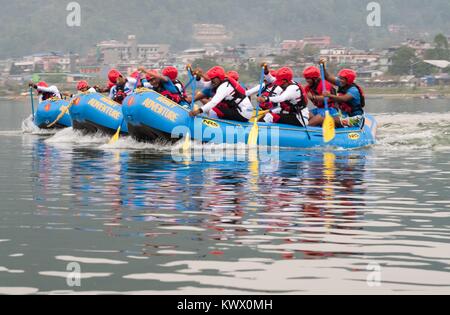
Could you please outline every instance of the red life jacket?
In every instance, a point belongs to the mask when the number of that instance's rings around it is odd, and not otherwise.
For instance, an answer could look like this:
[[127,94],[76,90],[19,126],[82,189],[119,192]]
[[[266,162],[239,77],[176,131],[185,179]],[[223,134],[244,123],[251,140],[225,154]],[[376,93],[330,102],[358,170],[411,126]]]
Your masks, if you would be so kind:
[[[177,93],[173,93],[164,87],[164,84],[161,84],[159,89],[155,90],[157,92],[167,98],[178,104],[179,104],[183,101],[185,101],[187,96],[185,91],[184,86],[181,81],[177,80],[176,80],[172,82],[176,88],[178,92]],[[177,86],[175,85],[179,84],[183,87],[181,92]]]
[[125,92],[126,84],[124,84],[120,86],[118,85],[116,85],[116,92],[113,98],[114,101],[120,104],[122,104],[124,99],[127,97],[127,93]]
[[[270,84],[266,86],[261,95],[263,97],[271,97],[275,96],[275,91],[278,86],[274,84]],[[263,102],[259,104],[260,108],[264,110],[269,110],[275,107],[275,106],[276,105],[269,101],[270,102]]]
[[291,84],[283,90],[285,90],[290,86],[294,85],[297,86],[300,92],[300,97],[297,99],[293,101],[288,101],[280,103],[280,105],[284,112],[286,112],[290,114],[295,113],[301,113],[301,111],[307,107],[308,103],[305,90],[301,84],[296,82],[291,82]]
[[[317,80],[314,86],[306,86],[305,91],[307,94],[310,93],[316,96],[322,96],[323,94],[323,85],[321,80]],[[326,90],[332,94],[332,95],[336,95],[336,89],[327,81],[325,82],[326,86]],[[324,108],[324,102],[315,100],[317,101],[313,102],[313,104],[318,108]],[[328,104],[330,108],[334,108],[336,106],[335,105],[333,101],[329,100]]]
[[343,103],[338,103],[338,106],[340,110],[347,113],[351,116],[363,115],[364,114],[364,110],[363,109],[365,106],[365,94],[363,90],[360,86],[356,84],[352,84],[352,85],[345,87],[340,87],[338,90],[338,96],[343,96],[348,94],[348,90],[353,87],[355,87],[358,89],[360,96],[360,100],[361,100],[359,104]]
[[[225,99],[221,102],[225,104],[231,109],[234,108],[238,108],[241,103],[247,98],[246,93],[246,91],[238,82],[231,78],[228,78],[223,81],[221,85],[226,84],[232,86],[234,90],[232,94],[232,99],[230,100]],[[216,88],[214,91],[213,89],[213,94],[215,94],[217,90]]]

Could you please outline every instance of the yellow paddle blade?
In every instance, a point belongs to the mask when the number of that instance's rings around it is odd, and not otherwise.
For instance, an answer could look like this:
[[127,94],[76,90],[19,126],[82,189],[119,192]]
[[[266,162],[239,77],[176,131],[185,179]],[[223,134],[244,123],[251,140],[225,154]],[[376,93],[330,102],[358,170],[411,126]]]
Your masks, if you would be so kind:
[[264,111],[260,111],[257,117],[256,115],[256,111],[254,111],[254,113],[252,117],[249,121],[250,122],[255,122],[255,120],[258,121],[262,119],[266,114],[270,112],[270,110],[266,110]]
[[183,153],[185,155],[190,154],[191,146],[191,138],[189,133],[187,133],[185,137],[185,140],[182,147]]
[[331,141],[335,138],[336,134],[335,127],[335,122],[333,118],[330,114],[329,111],[327,111],[323,125],[323,132],[324,142],[327,143]]
[[115,144],[119,139],[121,128],[121,127],[120,125],[117,131],[111,139],[109,143],[111,145]]
[[255,146],[258,144],[259,132],[259,127],[256,121],[255,122],[250,132],[248,140],[248,145],[251,146]]

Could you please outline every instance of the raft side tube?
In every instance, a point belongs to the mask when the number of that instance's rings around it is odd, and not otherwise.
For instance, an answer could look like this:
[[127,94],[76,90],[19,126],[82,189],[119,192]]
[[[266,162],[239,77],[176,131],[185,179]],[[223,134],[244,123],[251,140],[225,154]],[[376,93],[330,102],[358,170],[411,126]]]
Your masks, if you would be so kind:
[[[124,102],[124,114],[130,130],[130,135],[138,140],[151,142],[159,139],[175,141],[183,137],[188,130],[191,138],[201,142],[210,142],[218,144],[228,144],[247,143],[253,123],[246,123],[203,117],[193,118],[189,116],[189,110],[173,102],[153,91],[148,90],[130,95]],[[288,125],[259,123],[259,145],[293,148],[335,147],[350,149],[365,147],[376,143],[376,133],[377,123],[373,116],[367,114],[365,123],[362,128],[344,128],[336,129],[336,138],[329,143],[325,144],[323,138],[323,130],[319,127],[310,127],[306,128]]]
[[63,111],[67,111],[68,101],[60,99],[50,99],[45,101],[44,101],[39,104],[36,112],[34,121],[35,125],[41,129],[60,129],[70,127],[72,126],[72,121],[70,116],[68,112],[58,121],[58,123],[51,127],[47,126],[54,122],[57,118]]
[[123,116],[121,105],[111,100],[105,96],[97,93],[90,93],[76,96],[73,100],[73,104],[70,110],[70,114],[72,118],[74,129],[80,130],[86,133],[95,133],[99,132],[111,135],[116,133],[121,124],[121,134],[128,134],[128,128]]

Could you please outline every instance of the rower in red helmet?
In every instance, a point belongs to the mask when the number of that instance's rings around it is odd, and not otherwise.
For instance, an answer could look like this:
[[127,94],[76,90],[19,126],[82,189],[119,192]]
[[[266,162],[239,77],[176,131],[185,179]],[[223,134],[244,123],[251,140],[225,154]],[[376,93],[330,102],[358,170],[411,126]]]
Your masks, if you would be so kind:
[[[262,65],[265,69],[265,76],[261,94],[262,97],[272,97],[281,95],[283,93],[283,89],[279,86],[274,83],[276,74],[276,70],[270,70],[267,64]],[[278,105],[271,102],[260,102],[259,107],[263,110],[270,110],[274,108],[278,107]],[[246,94],[250,97],[258,94],[262,86],[258,85],[253,88],[247,90]],[[270,80],[273,83],[269,83]]]
[[[307,83],[305,90],[310,101],[314,104],[315,108],[310,112],[309,126],[322,126],[325,118],[326,112],[324,105],[323,86],[323,82],[321,79],[321,74],[319,69],[315,66],[311,66],[304,69],[303,75]],[[338,116],[338,112],[335,108],[334,102],[330,100],[329,103],[329,112],[333,118],[334,117]],[[336,90],[330,83],[326,81],[325,84],[326,88],[326,92],[336,95]]]
[[91,87],[87,81],[82,80],[77,83],[77,91],[84,93],[95,93],[98,91],[94,88],[96,87]]
[[[87,81],[83,80],[82,80],[77,83],[77,91],[80,93],[96,93],[98,92],[96,87],[91,87]],[[76,95],[73,94],[67,93],[64,93],[64,96],[72,98]]]
[[[308,101],[306,94],[302,86],[298,83],[294,81],[294,73],[292,69],[287,67],[283,67],[276,72],[274,84],[280,87],[283,91],[279,96],[262,96],[257,98],[258,103],[265,103],[269,102],[277,105],[278,106],[270,111],[263,119],[266,123],[275,123],[299,126],[308,126],[309,122],[309,111],[307,107]],[[269,77],[268,80],[271,84],[274,79]]]
[[209,79],[213,97],[207,104],[200,108],[192,111],[189,115],[196,116],[202,113],[206,113],[212,118],[219,118],[243,122],[247,122],[253,115],[253,107],[250,100],[246,95],[245,89],[235,80],[228,77],[225,71],[222,67],[217,66],[212,68],[206,73],[206,77]]
[[54,85],[50,86],[44,81],[42,81],[36,84],[35,84],[31,82],[29,84],[30,87],[32,87],[38,91],[39,98],[39,102],[42,102],[51,98],[62,98],[62,96],[58,88]]
[[359,85],[355,83],[357,76],[356,71],[349,69],[344,69],[339,72],[337,78],[329,73],[326,68],[326,60],[322,59],[320,62],[324,67],[326,80],[332,84],[338,87],[337,95],[333,95],[327,91],[322,94],[327,97],[338,106],[337,107],[340,111],[340,115],[335,118],[336,125],[340,127],[352,127],[361,126],[364,121],[364,117],[365,97],[363,89]]
[[143,67],[139,68],[139,69],[146,77],[151,87],[150,88],[174,102],[183,106],[188,106],[187,98],[184,86],[182,82],[178,80],[178,72],[177,68],[171,66],[163,69],[161,75],[158,71],[152,70],[147,70]]
[[123,100],[130,94],[132,93],[136,85],[136,83],[139,78],[139,72],[134,72],[131,76],[127,77],[123,76],[122,73],[115,69],[112,69],[108,74],[108,78],[111,83],[114,83],[114,86],[110,90],[109,98],[122,105]]

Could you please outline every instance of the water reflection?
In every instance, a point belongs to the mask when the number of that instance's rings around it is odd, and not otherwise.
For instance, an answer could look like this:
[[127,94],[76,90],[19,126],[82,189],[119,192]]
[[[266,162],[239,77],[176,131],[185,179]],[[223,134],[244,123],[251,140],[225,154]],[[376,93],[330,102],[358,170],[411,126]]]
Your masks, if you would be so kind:
[[[192,163],[188,164],[172,162],[169,154],[141,151],[108,152],[89,148],[60,149],[48,145],[42,141],[35,141],[34,169],[38,179],[34,196],[42,215],[48,215],[49,209],[57,209],[48,202],[55,202],[70,210],[69,214],[94,218],[98,220],[97,228],[114,237],[131,237],[152,238],[153,250],[146,243],[141,250],[142,255],[158,254],[161,247],[174,249],[179,248],[177,237],[184,231],[192,231],[194,243],[183,244],[191,252],[198,253],[198,241],[208,240],[211,245],[211,253],[225,253],[223,246],[213,244],[217,242],[226,242],[227,246],[268,243],[263,238],[269,234],[285,235],[283,242],[316,242],[313,237],[319,233],[326,233],[330,230],[353,229],[352,224],[364,217],[364,212],[356,210],[364,208],[366,163],[368,151],[340,152],[282,151],[279,159],[255,167],[255,162]],[[262,251],[257,255],[275,253],[283,258],[291,259],[297,257],[326,257],[329,253],[304,251],[283,251]],[[162,245],[158,243],[160,234],[162,239],[171,238],[172,245]]]
[[[64,279],[67,260],[84,262],[86,270],[84,290],[117,290],[117,282],[124,292],[144,287],[147,293],[183,292],[193,294],[209,292],[228,293],[283,293],[316,292],[322,288],[344,287],[349,290],[369,290],[366,281],[368,263],[382,264],[386,283],[383,289],[417,290],[423,287],[446,288],[449,283],[449,203],[445,180],[450,172],[448,161],[443,157],[437,160],[430,154],[404,155],[396,161],[388,154],[375,153],[371,150],[326,152],[314,151],[281,151],[279,160],[260,162],[206,162],[176,163],[171,159],[171,149],[107,150],[79,145],[59,146],[36,138],[32,145],[33,202],[36,206],[31,220],[42,223],[29,226],[37,233],[34,248],[42,248],[46,263],[35,268],[42,277]],[[107,277],[112,285],[99,286],[89,278]],[[55,280],[49,289],[66,289],[64,282]],[[427,181],[430,177],[445,184],[438,188]],[[26,265],[16,269],[10,264],[5,270],[19,269],[29,273]],[[25,280],[24,287],[31,285]]]

